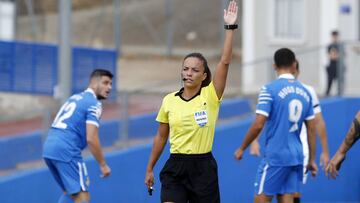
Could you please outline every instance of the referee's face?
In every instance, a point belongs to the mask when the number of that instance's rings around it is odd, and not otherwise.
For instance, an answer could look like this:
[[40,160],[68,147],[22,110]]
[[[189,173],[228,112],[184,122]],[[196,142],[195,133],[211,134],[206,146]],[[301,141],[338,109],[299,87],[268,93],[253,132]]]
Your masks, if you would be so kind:
[[185,59],[183,63],[182,74],[181,72],[184,84],[184,87],[192,88],[196,88],[201,86],[202,81],[206,79],[206,75],[204,66],[202,61],[195,57],[190,57],[186,59]]

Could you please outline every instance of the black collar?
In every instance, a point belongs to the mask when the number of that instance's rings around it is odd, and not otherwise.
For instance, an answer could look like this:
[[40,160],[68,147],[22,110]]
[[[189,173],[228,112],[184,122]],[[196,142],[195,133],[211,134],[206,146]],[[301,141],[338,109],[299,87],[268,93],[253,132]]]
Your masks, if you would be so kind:
[[182,97],[182,93],[184,92],[184,87],[182,87],[175,95],[175,96],[179,96],[182,100],[187,102],[190,101],[196,97],[201,94],[201,89],[203,88],[200,88],[200,89],[197,94],[196,94],[191,98],[190,99],[186,99]]

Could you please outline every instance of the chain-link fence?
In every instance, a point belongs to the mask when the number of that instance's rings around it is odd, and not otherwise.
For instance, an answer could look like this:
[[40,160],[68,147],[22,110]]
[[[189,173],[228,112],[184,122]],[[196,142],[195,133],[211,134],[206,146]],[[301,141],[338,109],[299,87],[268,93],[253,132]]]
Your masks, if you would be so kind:
[[[114,48],[115,44],[114,35],[116,27],[119,25],[121,31],[117,37],[121,38],[121,46],[133,48],[144,47],[153,48],[152,51],[161,49],[162,53],[168,52],[167,47],[176,48],[184,47],[191,48],[216,48],[221,47],[223,19],[223,8],[228,4],[226,0],[217,1],[199,0],[195,1],[187,0],[108,0],[91,1],[79,0],[77,1],[72,1],[72,17],[73,43],[77,45]],[[41,41],[46,42],[57,42],[58,36],[58,8],[57,1],[31,0],[17,0],[16,33],[16,39]],[[119,18],[114,18],[117,12],[121,13]],[[235,45],[240,46],[240,40],[238,40]],[[120,10],[116,11],[117,7],[118,1]]]

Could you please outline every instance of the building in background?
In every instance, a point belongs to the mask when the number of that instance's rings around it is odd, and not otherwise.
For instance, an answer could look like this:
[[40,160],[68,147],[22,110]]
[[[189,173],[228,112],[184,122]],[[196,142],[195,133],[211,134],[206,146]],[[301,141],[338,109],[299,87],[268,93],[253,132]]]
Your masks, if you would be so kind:
[[0,0],[0,40],[13,40],[15,35],[15,19],[16,9],[14,1],[10,0]]
[[324,93],[326,85],[326,66],[328,62],[326,47],[330,42],[330,37],[331,31],[336,30],[340,31],[340,38],[346,42],[346,60],[347,70],[345,73],[345,95],[359,95],[360,89],[360,81],[356,79],[360,76],[360,70],[355,65],[360,63],[358,48],[360,37],[360,16],[359,12],[360,8],[360,4],[358,0],[321,0],[317,1],[309,0],[243,0],[243,20],[242,24],[243,28],[243,60],[242,91],[246,94],[250,94],[258,91],[261,87],[261,85],[275,78],[274,72],[271,67],[273,61],[272,57],[275,50],[281,47],[288,47],[294,50],[299,58],[302,72],[300,79],[305,82],[315,87],[320,95]]

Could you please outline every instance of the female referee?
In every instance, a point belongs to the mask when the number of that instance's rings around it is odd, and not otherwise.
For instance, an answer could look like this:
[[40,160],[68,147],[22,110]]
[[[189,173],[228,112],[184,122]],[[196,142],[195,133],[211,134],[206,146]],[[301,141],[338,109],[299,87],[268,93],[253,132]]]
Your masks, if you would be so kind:
[[224,10],[224,27],[226,31],[222,56],[215,70],[213,80],[211,80],[211,73],[206,60],[200,53],[192,53],[184,57],[181,74],[184,86],[179,91],[171,93],[164,97],[162,104],[156,119],[159,123],[158,133],[155,137],[152,150],[147,167],[146,172],[145,183],[150,190],[154,183],[154,178],[153,169],[163,150],[169,137],[170,137],[170,157],[167,161],[160,174],[161,188],[161,202],[193,202],[202,203],[220,202],[220,196],[218,183],[217,164],[211,152],[213,143],[215,126],[218,115],[220,105],[225,87],[228,70],[232,54],[232,46],[234,31],[237,27],[236,23],[238,10],[237,3],[233,0],[229,4],[228,8]]

